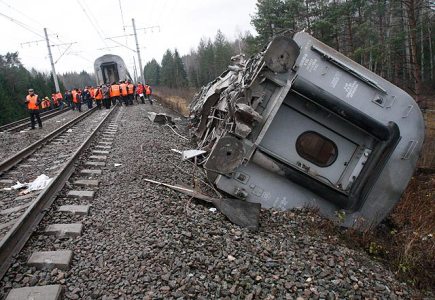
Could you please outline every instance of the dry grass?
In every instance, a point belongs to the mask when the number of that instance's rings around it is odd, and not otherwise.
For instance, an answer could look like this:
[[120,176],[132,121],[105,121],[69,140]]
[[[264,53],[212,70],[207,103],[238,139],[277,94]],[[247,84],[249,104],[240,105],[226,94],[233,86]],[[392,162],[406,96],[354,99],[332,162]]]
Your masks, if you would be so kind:
[[173,89],[165,87],[154,87],[153,92],[154,96],[160,100],[160,101],[174,110],[180,113],[184,116],[189,116],[189,110],[188,106],[194,95],[196,91],[193,89]]

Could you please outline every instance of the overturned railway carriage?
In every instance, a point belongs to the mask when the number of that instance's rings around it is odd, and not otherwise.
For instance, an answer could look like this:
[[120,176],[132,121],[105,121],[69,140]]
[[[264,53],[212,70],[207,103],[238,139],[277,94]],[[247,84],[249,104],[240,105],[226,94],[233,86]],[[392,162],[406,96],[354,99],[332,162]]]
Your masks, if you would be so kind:
[[97,84],[100,85],[105,83],[109,83],[118,82],[121,80],[131,80],[131,77],[122,58],[116,55],[110,54],[106,54],[96,59],[94,63],[94,67],[96,79]]
[[208,154],[203,164],[210,178],[218,189],[239,198],[258,203],[267,208],[288,209],[307,206],[319,208],[321,213],[332,219],[339,215],[344,226],[367,226],[376,224],[385,218],[398,201],[413,173],[423,141],[424,127],[422,115],[416,103],[407,93],[304,32],[300,32],[290,36],[278,36],[260,53],[245,62],[240,61],[203,89],[195,98],[191,105],[193,134],[200,148],[207,150]]

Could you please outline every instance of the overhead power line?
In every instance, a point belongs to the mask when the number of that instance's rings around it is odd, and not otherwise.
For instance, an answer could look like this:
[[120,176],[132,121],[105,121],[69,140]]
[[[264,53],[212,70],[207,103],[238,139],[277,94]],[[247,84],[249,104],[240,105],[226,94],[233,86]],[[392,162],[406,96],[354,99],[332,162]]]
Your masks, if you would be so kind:
[[5,14],[0,12],[0,16],[2,16],[12,22],[23,28],[28,31],[42,38],[46,38],[41,34],[40,34],[32,29],[31,27],[20,21]]
[[105,45],[106,47],[108,46],[104,38],[104,35],[98,28],[97,24],[95,23],[94,22],[88,13],[84,6],[80,1],[81,0],[77,0],[77,2],[85,14],[87,18],[98,35]]
[[20,10],[14,7],[5,1],[4,0],[0,0],[0,3],[2,3],[10,9],[17,12],[26,18],[26,19],[31,21],[37,24],[42,28],[45,26],[37,20],[28,15]]

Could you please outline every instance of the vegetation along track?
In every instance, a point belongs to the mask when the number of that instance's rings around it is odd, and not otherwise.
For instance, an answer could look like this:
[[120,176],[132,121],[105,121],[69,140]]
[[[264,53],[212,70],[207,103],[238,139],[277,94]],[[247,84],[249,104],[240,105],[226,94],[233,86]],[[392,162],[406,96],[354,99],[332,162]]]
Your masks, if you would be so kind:
[[[30,127],[29,117],[10,123],[0,126],[0,132],[13,132],[25,129],[29,127]],[[70,110],[70,108],[63,108],[65,109],[44,112],[40,114],[41,120],[45,120],[50,119],[63,113]]]
[[[56,194],[63,186],[73,172],[76,161],[92,140],[95,135],[112,114],[116,107],[109,111],[105,110],[101,111],[94,109],[88,111],[11,157],[0,164],[0,180],[3,184],[10,184],[15,180],[25,181],[34,179],[39,175],[43,173],[52,178],[48,186],[39,193],[30,193],[17,197],[16,191],[3,191],[0,195],[0,202],[2,206],[0,213],[0,279],[8,269],[13,256],[19,252],[30,236],[33,230],[42,218],[48,208],[54,200]],[[93,119],[88,117],[94,115]]]

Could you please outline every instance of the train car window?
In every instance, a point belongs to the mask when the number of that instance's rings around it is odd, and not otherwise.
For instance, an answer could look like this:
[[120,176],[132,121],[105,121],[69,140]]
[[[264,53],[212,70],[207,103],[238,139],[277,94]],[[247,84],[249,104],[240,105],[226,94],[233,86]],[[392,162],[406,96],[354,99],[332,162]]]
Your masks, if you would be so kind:
[[334,142],[327,138],[315,132],[311,131],[303,132],[297,139],[296,144],[296,149],[298,154],[303,158],[307,160],[320,167],[327,167],[333,164],[337,158],[338,154],[337,146]]

